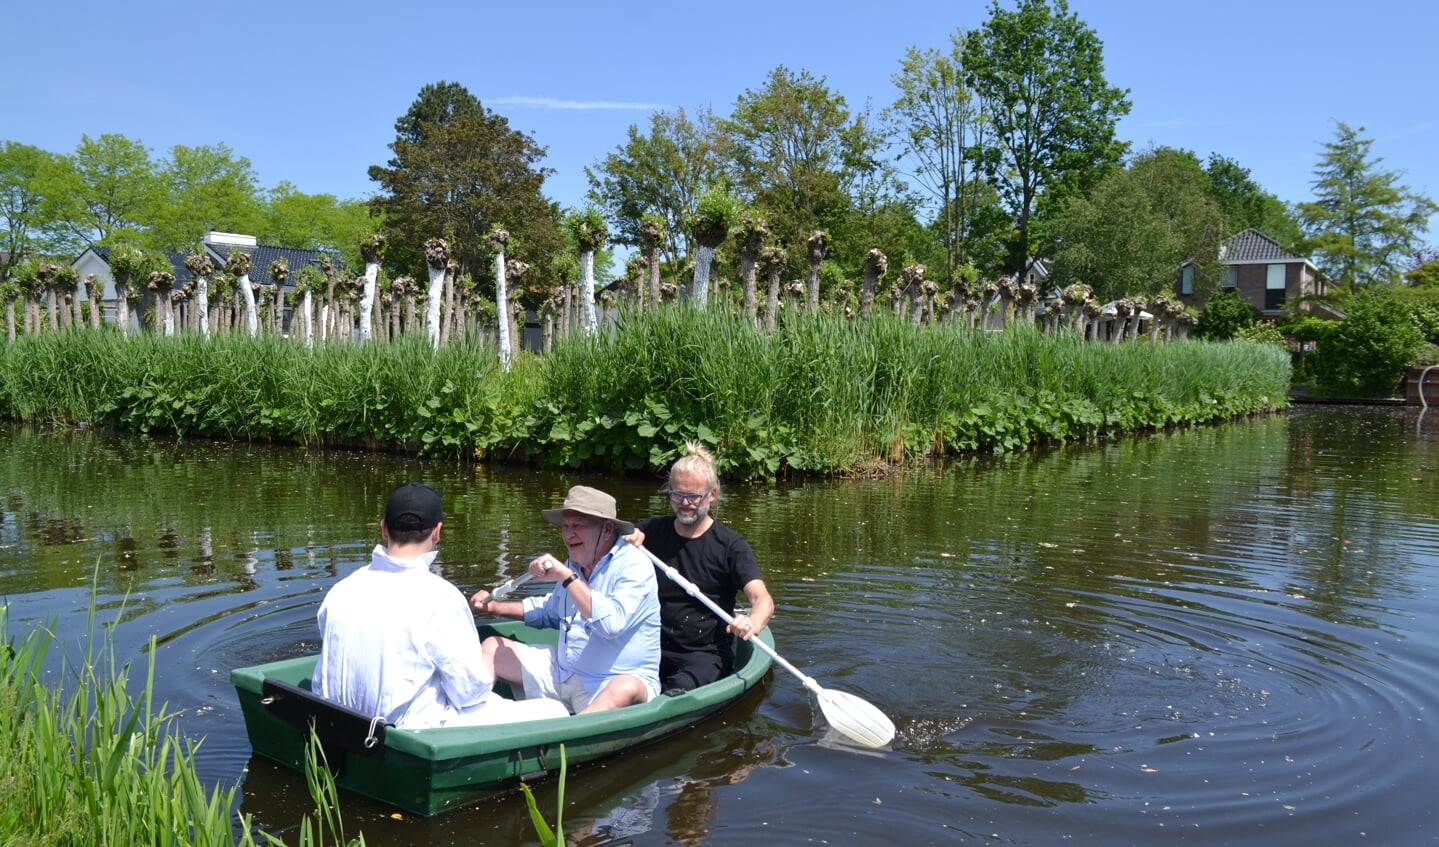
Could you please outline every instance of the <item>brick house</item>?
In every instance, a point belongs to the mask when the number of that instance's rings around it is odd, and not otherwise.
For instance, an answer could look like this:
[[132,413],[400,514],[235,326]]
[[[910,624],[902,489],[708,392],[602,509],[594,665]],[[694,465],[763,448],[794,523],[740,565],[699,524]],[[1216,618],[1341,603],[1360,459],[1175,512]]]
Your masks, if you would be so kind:
[[[1236,291],[1239,296],[1260,310],[1267,319],[1278,319],[1285,304],[1305,296],[1322,295],[1327,292],[1327,281],[1312,262],[1285,249],[1277,241],[1256,229],[1248,228],[1221,242],[1219,257],[1225,268],[1220,280],[1219,291]],[[1197,308],[1203,306],[1203,297],[1196,293],[1194,282],[1194,264],[1186,263],[1182,267],[1174,289],[1184,304]]]

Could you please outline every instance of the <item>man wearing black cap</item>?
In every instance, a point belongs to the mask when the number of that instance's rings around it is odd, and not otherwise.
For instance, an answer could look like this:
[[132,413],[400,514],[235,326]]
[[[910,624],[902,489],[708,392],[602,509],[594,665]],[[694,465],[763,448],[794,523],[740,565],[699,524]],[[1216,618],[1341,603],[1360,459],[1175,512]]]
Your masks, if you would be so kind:
[[430,571],[445,517],[439,494],[422,483],[406,483],[391,492],[380,527],[383,544],[374,547],[371,562],[330,588],[317,615],[323,642],[313,682],[317,695],[404,729],[489,724],[567,715],[565,708],[550,702],[517,703],[492,692],[493,676],[486,668],[472,612],[458,588]]

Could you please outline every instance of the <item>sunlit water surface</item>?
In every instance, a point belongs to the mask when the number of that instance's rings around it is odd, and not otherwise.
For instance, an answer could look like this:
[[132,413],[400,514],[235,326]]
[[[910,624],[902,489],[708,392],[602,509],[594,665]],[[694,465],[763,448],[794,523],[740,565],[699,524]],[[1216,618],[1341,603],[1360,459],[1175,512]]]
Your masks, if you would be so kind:
[[[1329,408],[1023,456],[979,460],[882,479],[728,487],[716,514],[751,538],[780,607],[772,626],[780,653],[826,686],[850,691],[883,708],[899,726],[892,750],[859,751],[828,733],[810,695],[783,670],[733,711],[672,739],[569,774],[564,823],[571,844],[1272,844],[1435,844],[1439,685],[1439,422],[1411,410]],[[79,650],[95,580],[99,622],[112,629],[118,654],[143,669],[154,638],[158,697],[182,712],[182,730],[203,741],[199,762],[208,779],[243,784],[241,808],[259,827],[292,840],[306,805],[303,779],[250,755],[229,669],[316,650],[315,611],[327,587],[366,562],[386,492],[408,478],[435,484],[447,501],[442,571],[466,593],[514,574],[533,553],[560,551],[555,531],[538,515],[578,482],[615,492],[625,518],[663,512],[657,482],[267,447],[0,431],[0,593],[10,602],[12,634],[55,617],[72,653]],[[347,820],[372,845],[535,843],[522,798],[512,793],[427,821],[346,795]],[[553,809],[556,787],[540,787],[541,808]]]

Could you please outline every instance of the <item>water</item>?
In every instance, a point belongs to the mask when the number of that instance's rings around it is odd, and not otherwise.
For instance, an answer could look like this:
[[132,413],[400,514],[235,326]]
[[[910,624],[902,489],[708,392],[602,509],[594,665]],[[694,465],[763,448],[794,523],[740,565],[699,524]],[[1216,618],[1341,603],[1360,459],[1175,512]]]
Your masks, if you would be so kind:
[[[683,736],[569,774],[564,825],[572,844],[913,844],[1152,843],[1302,845],[1337,843],[1434,844],[1439,702],[1439,422],[1397,409],[1301,409],[1280,416],[1022,456],[991,458],[879,479],[728,487],[716,514],[751,538],[779,607],[773,626],[780,653],[821,682],[878,704],[899,726],[892,751],[859,752],[828,732],[809,694],[783,670],[737,708]],[[210,780],[243,783],[242,807],[263,828],[290,838],[305,807],[303,779],[251,756],[228,675],[230,668],[317,650],[316,609],[326,587],[367,560],[386,492],[401,480],[421,478],[442,491],[450,514],[441,544],[444,574],[467,592],[514,575],[535,552],[560,550],[555,531],[538,516],[573,483],[596,484],[617,494],[624,518],[663,512],[658,479],[623,480],[266,447],[16,431],[0,434],[0,586],[18,630],[56,616],[68,643],[82,634],[93,580],[120,654],[143,666],[148,640],[156,639],[158,696],[182,711],[184,732],[204,739],[199,765]],[[522,798],[510,794],[428,821],[346,796],[347,818],[373,845],[534,843]],[[555,785],[544,784],[539,801],[553,816]]]

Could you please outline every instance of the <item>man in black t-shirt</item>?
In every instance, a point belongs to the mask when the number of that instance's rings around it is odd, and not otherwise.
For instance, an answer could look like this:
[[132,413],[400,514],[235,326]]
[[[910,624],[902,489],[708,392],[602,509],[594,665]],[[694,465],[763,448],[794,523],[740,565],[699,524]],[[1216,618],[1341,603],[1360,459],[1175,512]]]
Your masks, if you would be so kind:
[[[654,517],[639,523],[644,545],[656,556],[680,572],[735,619],[728,627],[705,605],[690,596],[661,571],[659,577],[661,632],[660,688],[667,693],[690,690],[733,672],[733,636],[747,640],[767,626],[775,608],[749,543],[740,533],[714,520],[708,510],[721,494],[711,455],[700,445],[692,444],[671,469],[666,490],[675,516]],[[742,592],[750,604],[749,614],[734,614],[736,595]]]

